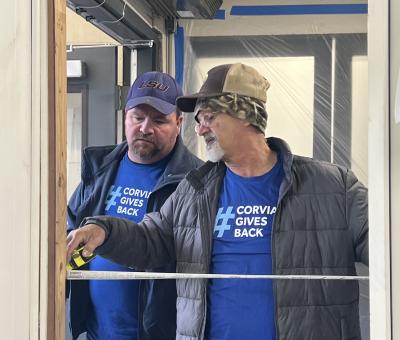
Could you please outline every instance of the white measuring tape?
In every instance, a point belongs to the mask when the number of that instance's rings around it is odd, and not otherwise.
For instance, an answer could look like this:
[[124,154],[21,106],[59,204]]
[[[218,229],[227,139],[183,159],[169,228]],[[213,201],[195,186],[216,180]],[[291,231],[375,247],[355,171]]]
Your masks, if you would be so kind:
[[145,272],[126,272],[104,271],[92,271],[72,270],[67,272],[67,279],[70,280],[137,280],[170,279],[251,279],[294,280],[369,280],[369,276],[341,276],[319,275],[255,275],[233,274],[206,274],[184,273],[167,273]]

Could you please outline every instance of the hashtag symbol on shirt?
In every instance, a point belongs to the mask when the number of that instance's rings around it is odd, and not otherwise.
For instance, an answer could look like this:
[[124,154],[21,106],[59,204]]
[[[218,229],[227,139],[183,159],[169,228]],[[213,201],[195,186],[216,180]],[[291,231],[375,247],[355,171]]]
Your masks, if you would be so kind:
[[115,185],[112,185],[108,193],[106,202],[106,206],[105,210],[108,211],[111,207],[116,205],[116,201],[115,201],[117,197],[121,197],[122,193],[121,192],[122,187],[120,186],[119,185],[115,191],[113,190]]
[[[231,225],[228,224],[229,220],[235,218],[235,214],[232,214],[233,207],[229,206],[226,210],[226,213],[223,213],[223,207],[219,208],[216,219],[215,227],[214,228],[214,232],[218,232],[217,237],[219,238],[223,237],[224,231],[229,230],[230,230],[231,226]],[[223,221],[219,224],[220,220]]]

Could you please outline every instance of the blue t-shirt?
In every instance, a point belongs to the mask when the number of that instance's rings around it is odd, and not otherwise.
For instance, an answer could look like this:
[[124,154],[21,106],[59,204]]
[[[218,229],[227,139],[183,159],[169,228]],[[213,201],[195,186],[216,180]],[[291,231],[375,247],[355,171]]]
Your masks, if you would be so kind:
[[[89,284],[89,289],[92,305],[87,324],[88,328],[88,339],[105,340],[137,340],[138,318],[138,296],[139,280],[111,280],[107,281],[91,280]],[[104,214],[129,219],[135,222],[140,222],[146,212],[148,199],[164,170],[168,161],[168,157],[154,164],[146,165],[132,162],[126,154],[120,163],[114,183],[110,188],[104,208]],[[113,271],[135,271],[130,268],[116,264],[98,256],[90,262],[90,270]]]
[[[272,169],[262,176],[250,177],[240,177],[227,168],[219,201],[219,207],[214,228],[211,267],[211,273],[234,274],[271,274],[272,270],[271,245],[271,229],[279,194],[279,189],[283,176],[282,160],[278,156],[278,161]],[[207,339],[212,340],[275,340],[274,300],[271,280],[229,279],[211,279],[208,285],[208,311],[206,329]]]

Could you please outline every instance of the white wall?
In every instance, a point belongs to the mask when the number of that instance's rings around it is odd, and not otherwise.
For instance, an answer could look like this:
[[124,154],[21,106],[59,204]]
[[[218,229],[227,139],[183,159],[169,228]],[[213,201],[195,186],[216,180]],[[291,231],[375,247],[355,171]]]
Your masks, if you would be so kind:
[[368,69],[369,85],[368,92],[373,95],[368,97],[369,113],[369,141],[368,145],[369,153],[368,169],[369,173],[369,220],[370,232],[369,255],[370,263],[369,267],[370,273],[370,318],[371,340],[391,340],[390,291],[390,274],[389,203],[389,194],[390,190],[389,183],[389,123],[388,118],[389,114],[388,95],[388,54],[389,50],[388,37],[388,18],[389,14],[388,1],[378,0],[370,0],[368,4],[369,8],[368,35],[368,52],[369,62]]
[[[399,245],[400,239],[400,143],[400,43],[399,39],[400,33],[400,2],[397,0],[390,0],[390,96],[391,100],[390,105],[390,124],[391,146],[390,159],[391,157],[391,241],[392,251],[391,255],[392,283],[392,295],[393,339],[396,340],[400,339],[400,294],[399,290],[400,284],[400,249]],[[397,111],[397,123],[394,118],[395,110]],[[397,98],[397,107],[394,105]]]
[[[46,270],[40,273],[39,261],[40,237],[45,237],[45,231],[40,234],[41,221],[45,226],[46,221],[41,218],[41,207],[40,186],[43,178],[40,172],[40,151],[45,145],[41,144],[41,123],[43,125],[42,106],[46,106],[46,99],[41,93],[41,89],[46,88],[47,76],[41,72],[42,66],[46,63],[47,51],[43,49],[43,44],[47,41],[43,35],[47,30],[47,18],[43,16],[47,5],[46,1],[16,0],[2,2],[2,10],[5,14],[2,18],[2,28],[0,32],[0,73],[2,77],[0,84],[1,125],[0,142],[1,153],[0,182],[0,207],[1,223],[0,256],[2,263],[0,274],[0,330],[2,339],[39,339],[39,324],[43,323],[42,339],[45,339],[46,322],[45,318],[46,310],[42,311],[42,315],[39,321],[40,293],[39,276],[45,283],[47,279]],[[44,297],[41,304],[45,306],[46,301]]]
[[69,93],[67,100],[67,198],[70,198],[73,192],[80,182],[81,176],[81,164],[82,142],[82,93]]
[[365,56],[354,56],[352,63],[352,84],[351,88],[352,94],[351,104],[352,102],[351,143],[351,167],[358,178],[364,185],[368,185],[368,134],[365,132],[368,131],[368,101],[366,100],[368,97],[368,58]]

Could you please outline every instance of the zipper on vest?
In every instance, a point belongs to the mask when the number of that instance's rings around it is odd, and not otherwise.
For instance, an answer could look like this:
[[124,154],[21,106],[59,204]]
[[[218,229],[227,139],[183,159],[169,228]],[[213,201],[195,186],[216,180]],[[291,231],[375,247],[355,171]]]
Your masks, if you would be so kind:
[[[276,274],[276,270],[275,255],[274,257],[275,251],[275,242],[274,229],[276,218],[280,212],[281,203],[279,202],[274,216],[271,228],[271,235],[272,235],[271,239],[272,257],[271,255],[272,265],[272,274]],[[278,314],[276,290],[276,282],[277,281],[273,280],[272,288],[273,288],[274,311],[274,322],[276,333],[276,340],[279,340],[279,335],[277,317]]]
[[[205,204],[207,207],[206,212],[202,212],[202,223],[199,227],[204,226],[201,233],[202,237],[202,241],[206,250],[205,252],[206,256],[206,273],[210,272],[211,253],[212,245],[212,234],[210,231],[213,227],[213,221],[215,224],[215,214],[211,208],[209,203],[208,194],[207,194],[204,200]],[[203,320],[202,324],[201,329],[200,339],[204,339],[205,335],[205,331],[207,318],[207,309],[208,311],[207,301],[208,287],[209,279],[204,279],[206,280],[204,288],[204,307]],[[206,216],[210,216],[210,221],[207,221]]]
[[[280,215],[281,213],[281,203],[284,197],[285,197],[291,186],[291,185],[290,181],[289,183],[284,189],[278,200],[277,208],[275,214],[273,218],[271,230],[271,236],[272,266],[272,270],[273,270],[272,274],[276,274],[275,248],[275,222]],[[274,321],[276,333],[276,340],[279,340],[279,332],[277,318],[277,314],[278,309],[277,305],[276,286],[276,280],[273,280],[272,289],[273,287],[274,309]],[[283,184],[285,180],[284,178],[282,184]]]
[[[214,186],[211,186],[214,191],[213,193],[215,196],[214,200],[211,200],[207,189],[210,188],[210,183],[215,179],[211,178],[207,185],[199,189],[192,185],[197,191],[200,190],[198,194],[202,198],[198,208],[205,206],[206,207],[205,211],[200,211],[199,214],[201,217],[200,230],[202,243],[205,250],[205,269],[206,273],[210,273],[211,254],[213,241],[212,236],[213,235],[211,231],[214,226],[217,212],[217,207],[219,199],[220,188],[222,181],[220,175],[218,175]],[[203,340],[205,336],[205,332],[207,317],[207,303],[208,285],[209,279],[205,279],[203,304],[204,302],[203,320],[200,329],[200,333],[197,339]],[[206,163],[209,167],[206,169],[213,167],[214,165]],[[214,206],[209,205],[211,201]],[[191,184],[190,180],[188,179]]]

